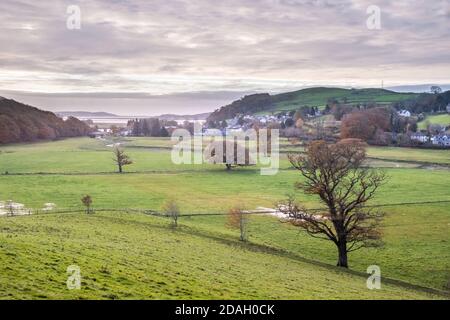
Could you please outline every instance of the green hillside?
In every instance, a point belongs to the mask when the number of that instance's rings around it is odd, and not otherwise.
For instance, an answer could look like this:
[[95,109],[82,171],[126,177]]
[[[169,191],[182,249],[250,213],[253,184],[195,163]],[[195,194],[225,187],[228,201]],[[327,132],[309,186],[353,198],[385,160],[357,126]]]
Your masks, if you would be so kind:
[[316,87],[285,93],[275,95],[263,94],[258,94],[247,96],[217,110],[210,115],[209,120],[219,121],[231,118],[240,113],[249,114],[259,113],[258,114],[283,111],[297,110],[304,106],[309,106],[324,107],[330,99],[335,99],[341,103],[352,104],[365,104],[369,103],[388,104],[415,98],[419,95],[412,93],[398,93],[393,91],[382,89],[346,89],[338,88]]
[[430,115],[425,118],[425,119],[418,123],[418,129],[421,130],[426,130],[429,123],[430,124],[436,124],[440,125],[444,127],[450,126],[450,114],[441,114],[439,115]]
[[[367,290],[366,277],[339,270],[335,267],[309,263],[296,256],[254,245],[246,245],[229,236],[220,236],[183,226],[177,230],[172,230],[165,221],[146,216],[115,213],[97,213],[89,216],[82,214],[37,216],[12,219],[0,218],[0,260],[0,298],[27,299],[324,299],[419,299],[444,298],[421,291],[384,283],[382,290]],[[66,268],[71,265],[79,266],[82,279],[81,290],[68,290],[66,286],[67,277]]]
[[286,111],[295,110],[302,106],[325,106],[329,99],[335,99],[340,102],[352,104],[361,104],[374,102],[381,104],[397,102],[416,97],[418,94],[410,93],[399,93],[383,89],[353,89],[331,88],[320,87],[318,88],[313,88],[305,89],[289,93],[285,93],[274,96],[274,106],[268,111]]

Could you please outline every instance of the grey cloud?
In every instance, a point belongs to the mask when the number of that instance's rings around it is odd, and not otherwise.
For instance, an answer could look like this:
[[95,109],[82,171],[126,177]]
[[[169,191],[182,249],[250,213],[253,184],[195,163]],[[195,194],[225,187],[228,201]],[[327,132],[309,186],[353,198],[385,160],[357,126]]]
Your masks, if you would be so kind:
[[44,109],[54,111],[106,111],[113,112],[120,115],[142,115],[153,116],[165,113],[192,114],[208,112],[226,104],[252,92],[240,91],[196,92],[157,95],[152,95],[144,93],[128,92],[106,92],[84,93],[39,93],[15,91],[0,91],[0,96],[17,100]]
[[[0,54],[0,90],[44,92],[126,92],[156,96],[170,93],[231,91],[239,92],[276,91],[309,83],[318,84],[334,84],[351,82],[360,86],[369,86],[384,80],[393,84],[428,82],[449,82],[450,54],[449,1],[401,0],[396,1],[378,0],[382,15],[382,30],[370,30],[366,29],[367,7],[373,4],[372,0],[233,0],[223,2],[176,0],[167,1],[123,0],[72,0],[39,2],[30,0],[1,0],[0,5],[0,41],[3,45]],[[73,31],[65,28],[66,6],[79,3],[82,11],[82,29]]]

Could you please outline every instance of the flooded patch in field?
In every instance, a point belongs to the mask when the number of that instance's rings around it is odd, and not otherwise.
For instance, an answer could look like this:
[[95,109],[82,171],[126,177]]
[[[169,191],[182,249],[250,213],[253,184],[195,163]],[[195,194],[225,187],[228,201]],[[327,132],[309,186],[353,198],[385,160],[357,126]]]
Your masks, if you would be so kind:
[[[8,200],[4,201],[0,201],[0,216],[18,216],[29,215],[33,214],[33,209],[25,207],[25,205],[21,203],[17,203],[11,200]],[[54,203],[44,203],[43,208],[38,210],[39,211],[46,212],[50,212],[55,210],[56,208],[56,204]]]
[[[277,209],[263,207],[259,207],[254,210],[248,211],[246,212],[252,214],[265,214],[277,217],[284,220],[289,221],[290,219],[286,214]],[[314,218],[318,220],[326,220],[327,218],[321,215],[313,215]]]
[[421,169],[432,170],[450,170],[450,166],[442,164],[443,165],[435,164],[432,164],[428,165],[424,165],[420,167]]
[[248,213],[252,214],[265,214],[273,216],[280,218],[286,218],[286,215],[284,214],[280,211],[276,209],[263,207],[258,207],[254,210],[247,211]]
[[8,200],[6,201],[0,201],[0,216],[5,216],[11,215],[9,216],[20,215],[27,215],[32,214],[32,213],[31,209],[26,208],[24,204],[13,202],[12,200]]
[[113,143],[115,144],[110,144],[106,145],[106,147],[113,148],[118,147],[122,145],[122,143]]
[[43,207],[42,211],[47,211],[45,212],[52,211],[56,208],[56,204],[52,203],[45,203],[44,205],[44,209]]

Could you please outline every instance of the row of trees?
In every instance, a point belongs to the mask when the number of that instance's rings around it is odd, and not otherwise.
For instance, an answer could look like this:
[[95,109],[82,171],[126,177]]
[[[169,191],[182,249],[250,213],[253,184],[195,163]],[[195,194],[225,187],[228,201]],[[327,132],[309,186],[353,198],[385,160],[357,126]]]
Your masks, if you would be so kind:
[[69,137],[84,136],[89,134],[90,130],[89,126],[83,122],[75,118],[70,117],[65,121],[54,114],[50,112],[40,110],[36,108],[22,104],[13,100],[4,99],[0,99],[0,144],[20,142],[27,142],[39,140],[50,140],[60,138]]
[[406,109],[416,114],[425,113],[442,112],[446,110],[446,106],[450,103],[450,91],[443,92],[439,87],[432,88],[432,93],[423,93],[414,98],[392,104],[395,109]]
[[133,136],[138,136],[161,137],[168,137],[169,133],[166,128],[164,124],[157,118],[150,118],[148,119],[139,119],[133,120],[128,122],[128,127],[131,127],[131,132]]

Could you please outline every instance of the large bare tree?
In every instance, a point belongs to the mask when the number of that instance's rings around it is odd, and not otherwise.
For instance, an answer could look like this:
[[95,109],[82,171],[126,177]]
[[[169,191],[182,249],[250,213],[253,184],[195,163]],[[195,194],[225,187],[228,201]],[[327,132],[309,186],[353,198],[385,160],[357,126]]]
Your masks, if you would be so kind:
[[114,152],[114,156],[113,161],[117,164],[119,173],[122,173],[123,171],[123,166],[132,164],[133,163],[129,156],[125,154],[125,153],[120,147],[116,146],[113,151]]
[[338,249],[338,266],[348,268],[348,253],[366,246],[380,245],[381,236],[377,228],[381,214],[370,209],[366,205],[386,179],[385,172],[363,166],[366,159],[365,144],[359,140],[349,139],[335,144],[328,144],[323,141],[316,141],[310,144],[303,155],[289,155],[290,162],[300,172],[303,177],[302,181],[297,183],[296,187],[302,190],[307,194],[317,195],[325,206],[324,210],[319,211],[306,209],[297,204],[293,198],[289,198],[286,202],[280,203],[279,208],[282,212],[288,215],[289,219],[293,224],[306,230],[311,236],[332,241]]

